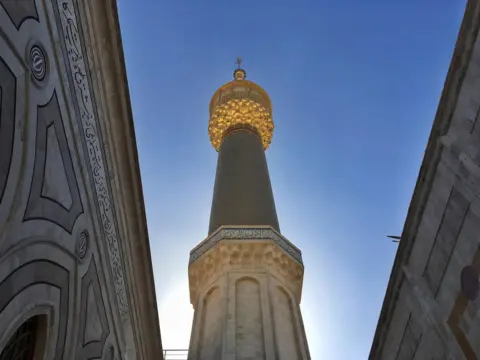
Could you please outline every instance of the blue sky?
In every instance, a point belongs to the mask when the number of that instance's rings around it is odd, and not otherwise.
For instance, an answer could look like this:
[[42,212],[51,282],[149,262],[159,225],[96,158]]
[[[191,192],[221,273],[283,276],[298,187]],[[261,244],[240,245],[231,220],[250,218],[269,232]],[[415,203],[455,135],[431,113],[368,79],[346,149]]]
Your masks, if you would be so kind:
[[446,0],[360,1],[356,0],[198,1],[118,0],[120,19],[138,145],[164,348],[188,348],[193,311],[188,296],[187,268],[189,251],[207,235],[217,155],[209,142],[207,131],[209,101],[216,89],[231,78],[236,56],[242,55],[249,80],[257,82],[270,94],[274,109],[275,132],[267,158],[282,234],[303,250],[305,270],[302,310],[312,359],[347,360],[367,359],[397,246],[384,237],[389,234],[400,235],[453,50],[465,5],[465,0]]

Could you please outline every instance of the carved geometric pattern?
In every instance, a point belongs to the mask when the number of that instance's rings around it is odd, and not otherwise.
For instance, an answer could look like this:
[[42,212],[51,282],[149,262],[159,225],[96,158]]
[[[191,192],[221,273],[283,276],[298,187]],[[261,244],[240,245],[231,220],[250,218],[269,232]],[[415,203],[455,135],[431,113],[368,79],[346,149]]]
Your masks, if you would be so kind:
[[[92,257],[88,270],[82,278],[81,289],[81,294],[80,327],[78,343],[78,353],[77,360],[83,360],[92,359],[101,357],[107,336],[109,335],[110,331],[106,315],[105,307],[102,296],[97,271],[96,264],[94,258]],[[100,327],[98,336],[93,336],[87,332],[91,325],[93,327],[99,324],[93,324],[90,322],[95,322],[99,323]],[[93,301],[90,301],[89,294],[93,294]]]
[[96,111],[93,103],[90,89],[87,59],[83,57],[82,35],[78,28],[75,11],[70,1],[53,1],[54,8],[60,25],[59,29],[63,43],[65,57],[68,61],[67,66],[67,74],[71,88],[76,100],[78,117],[84,135],[82,140],[89,163],[90,169],[89,173],[92,178],[92,182],[98,203],[99,216],[108,248],[109,260],[113,276],[119,311],[124,322],[129,320],[129,308],[126,291],[123,266],[120,251],[119,239],[117,234],[115,214],[109,190],[109,184],[107,179],[102,147],[98,129]]
[[299,263],[286,254],[280,247],[270,241],[230,241],[222,241],[194,262],[189,264],[189,282],[191,303],[195,306],[198,293],[213,281],[221,275],[229,271],[241,269],[243,271],[266,271],[280,279],[282,279],[284,284],[289,287],[300,302],[303,276],[303,265]]
[[17,30],[19,30],[23,22],[28,19],[33,19],[38,21],[38,15],[35,3],[35,0],[0,0],[0,4],[4,9],[12,22],[15,26]]
[[5,348],[0,355],[0,360],[32,360],[34,356],[38,325],[38,316],[34,316],[21,325],[10,339]]
[[190,258],[189,263],[195,262],[199,257],[213,247],[221,240],[257,240],[261,241],[268,240],[272,240],[277,244],[285,251],[301,264],[303,264],[302,259],[301,251],[290,242],[271,228],[267,227],[243,228],[235,228],[224,227],[220,228],[194,248],[190,253]]
[[[71,233],[75,222],[78,217],[83,211],[77,182],[68,145],[55,90],[50,100],[46,105],[38,107],[35,157],[33,175],[28,201],[24,216],[24,221],[40,219],[55,223],[69,233]],[[48,146],[53,146],[47,136],[49,131],[53,131],[55,135],[63,164],[64,172],[68,185],[69,193],[71,200],[71,205],[67,208],[61,202],[56,199],[43,194],[45,175],[45,168],[47,157],[47,150]]]
[[35,260],[19,267],[0,283],[0,312],[1,314],[13,299],[21,292],[31,286],[42,284],[48,285],[59,290],[60,294],[59,307],[59,313],[55,315],[58,320],[58,329],[54,360],[63,360],[65,342],[67,333],[69,301],[69,271],[60,265],[47,260]]
[[42,81],[45,77],[47,72],[47,62],[44,50],[38,45],[33,45],[30,50],[30,68],[32,72],[32,76],[38,81]]
[[16,77],[1,57],[0,58],[0,142],[0,203],[1,203],[5,190],[8,176],[10,168],[13,150],[13,145],[15,126],[16,87]]
[[76,246],[76,251],[77,255],[80,260],[84,259],[89,247],[89,235],[87,230],[83,230],[78,236]]

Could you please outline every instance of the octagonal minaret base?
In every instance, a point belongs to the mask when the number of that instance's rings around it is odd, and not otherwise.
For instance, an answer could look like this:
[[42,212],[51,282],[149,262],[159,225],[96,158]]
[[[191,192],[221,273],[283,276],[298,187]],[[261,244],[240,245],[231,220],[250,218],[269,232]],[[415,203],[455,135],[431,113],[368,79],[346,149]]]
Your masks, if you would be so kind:
[[205,240],[190,253],[189,278],[191,302],[195,310],[188,360],[305,360],[310,358],[299,304],[301,296],[303,276],[303,266],[300,251],[271,227],[233,227],[223,226]]

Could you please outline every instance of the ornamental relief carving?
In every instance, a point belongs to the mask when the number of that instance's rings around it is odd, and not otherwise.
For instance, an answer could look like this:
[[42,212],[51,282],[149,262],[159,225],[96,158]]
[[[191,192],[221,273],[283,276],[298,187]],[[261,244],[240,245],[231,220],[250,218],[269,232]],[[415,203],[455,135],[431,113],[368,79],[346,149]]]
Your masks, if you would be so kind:
[[[77,21],[78,9],[97,11],[97,7],[74,0],[37,1],[33,0],[0,0],[0,151],[0,255],[0,330],[25,309],[48,308],[53,320],[48,325],[52,340],[45,358],[58,360],[66,358],[100,358],[106,351],[105,343],[115,324],[111,321],[117,306],[125,326],[119,330],[127,331],[130,317],[119,236],[115,216],[115,210],[105,173],[108,159],[102,151],[104,143],[100,136],[100,125],[103,120],[97,116],[93,88],[89,80],[90,67],[83,52],[85,41],[81,25],[87,26],[87,22]],[[107,266],[111,266],[117,303],[106,302],[104,294],[110,295],[110,286],[104,288]],[[88,218],[97,216],[94,206],[98,208],[103,232],[99,234],[88,225]],[[93,186],[94,200],[87,209],[82,204],[88,194],[88,186]],[[108,243],[108,252],[104,262],[98,246],[100,241]],[[4,353],[5,337],[0,333],[0,359]],[[82,148],[88,165],[84,168],[80,153]],[[80,280],[80,274],[86,266],[89,270]],[[92,181],[86,185],[84,176],[90,176]],[[102,257],[97,269],[94,259]]]
[[209,129],[210,140],[217,151],[219,150],[225,131],[232,126],[240,124],[246,124],[254,127],[260,135],[265,149],[267,149],[272,139],[274,126],[270,112],[261,104],[249,99],[240,99],[234,98],[221,105],[217,106],[210,118]]
[[236,228],[222,227],[194,248],[190,253],[190,264],[197,260],[202,254],[206,253],[209,249],[213,248],[216,244],[222,240],[233,240],[238,241],[249,240],[262,241],[269,240],[273,241],[292,257],[300,264],[303,264],[302,260],[301,251],[292,244],[291,242],[284,238],[270,227],[249,227],[241,228],[243,227]]
[[198,293],[225,272],[230,271],[241,270],[267,272],[276,277],[286,285],[300,299],[304,270],[303,266],[289,256],[276,244],[271,241],[242,241],[221,241],[189,266],[189,279],[191,303],[194,304]]
[[76,12],[71,1],[57,0],[55,6],[59,16],[59,29],[64,43],[67,66],[70,72],[70,83],[73,93],[77,100],[80,124],[83,130],[83,141],[85,145],[90,167],[90,173],[94,181],[94,189],[96,194],[104,238],[105,238],[108,246],[109,259],[112,272],[119,311],[124,323],[129,322],[129,304],[127,298],[123,263],[121,255],[120,239],[117,232],[115,208],[112,200],[106,173],[106,167],[102,145],[99,135],[99,120],[94,105],[94,100],[90,90],[91,86],[89,77],[87,60],[82,51],[82,37],[77,24]]

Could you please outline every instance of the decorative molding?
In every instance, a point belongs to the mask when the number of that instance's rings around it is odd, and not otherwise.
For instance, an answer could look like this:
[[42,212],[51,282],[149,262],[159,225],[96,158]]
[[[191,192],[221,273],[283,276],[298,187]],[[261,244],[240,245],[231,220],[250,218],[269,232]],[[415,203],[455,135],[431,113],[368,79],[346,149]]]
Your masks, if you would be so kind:
[[89,248],[89,234],[87,230],[82,230],[78,236],[76,246],[76,253],[79,260],[81,261],[84,259],[87,252]]
[[220,240],[257,240],[259,241],[270,240],[274,242],[295,259],[298,263],[303,264],[301,251],[290,242],[282,236],[271,227],[226,227],[220,227],[220,228],[208,237],[193,249],[190,253],[190,258],[189,262],[190,264],[197,260],[202,255],[217,244]]
[[[51,222],[61,227],[70,234],[71,233],[76,220],[83,210],[76,178],[61,116],[56,92],[54,91],[51,98],[47,104],[38,107],[35,155],[33,174],[28,200],[24,216],[23,221],[38,220],[43,220]],[[49,142],[47,135],[49,127],[53,127],[63,164],[72,202],[69,209],[55,199],[42,194],[45,178],[45,167]]]
[[68,71],[71,72],[70,83],[72,87],[72,91],[78,105],[79,122],[83,130],[83,139],[90,166],[90,173],[93,178],[93,183],[98,203],[99,216],[107,246],[118,306],[123,322],[129,321],[129,305],[127,299],[123,265],[120,253],[120,248],[115,221],[113,205],[111,200],[106,176],[107,170],[105,165],[99,136],[98,121],[94,108],[86,63],[82,50],[81,37],[79,33],[75,11],[70,1],[57,0],[56,12],[59,17],[59,27],[63,40]]
[[38,16],[35,0],[0,0],[0,4],[4,9],[12,22],[15,26],[18,31],[25,20],[31,19],[39,21]]
[[70,272],[65,268],[60,265],[48,260],[34,260],[21,266],[14,271],[4,280],[0,284],[0,314],[3,312],[7,305],[14,301],[15,297],[29,287],[34,286],[39,284],[43,284],[59,290],[60,294],[59,313],[54,315],[59,321],[54,360],[60,360],[64,359],[64,352],[67,333],[69,314],[69,280]]
[[283,282],[296,296],[299,301],[301,297],[303,274],[304,269],[302,264],[285,253],[285,251],[276,242],[272,243],[271,239],[257,239],[253,238],[253,234],[248,232],[250,229],[245,229],[251,238],[240,240],[239,237],[221,239],[214,244],[210,249],[195,261],[190,263],[189,268],[189,282],[191,303],[195,306],[198,293],[203,290],[208,286],[216,279],[226,272],[235,270],[268,272]]
[[35,44],[31,47],[30,52],[30,57],[29,62],[32,75],[35,80],[40,82],[44,80],[46,76],[48,69],[48,64],[46,56],[44,51],[40,45]]
[[16,77],[4,60],[0,56],[0,140],[0,203],[1,203],[5,190],[10,169],[12,158],[14,142],[16,109],[16,103],[17,81]]
[[43,335],[39,334],[40,320],[39,316],[33,316],[24,321],[16,330],[14,334],[10,337],[9,341],[5,347],[0,353],[0,360],[16,360],[33,359],[37,350],[36,345],[37,341]]
[[[97,358],[101,358],[106,340],[110,332],[109,325],[107,320],[105,307],[100,286],[95,260],[92,256],[88,270],[82,278],[81,285],[81,293],[80,328],[78,342],[77,341],[78,347],[77,360],[87,360]],[[98,318],[100,322],[101,332],[99,339],[86,341],[85,335],[87,327],[87,321],[93,321],[92,317],[87,318],[88,310],[88,305],[96,307]],[[88,304],[89,300],[88,295],[91,287],[94,297],[94,304]]]

